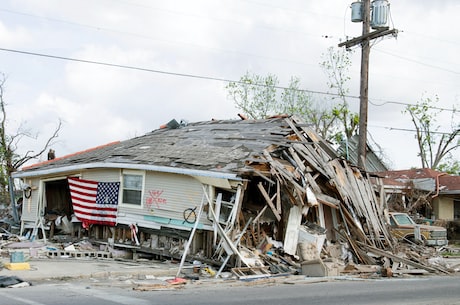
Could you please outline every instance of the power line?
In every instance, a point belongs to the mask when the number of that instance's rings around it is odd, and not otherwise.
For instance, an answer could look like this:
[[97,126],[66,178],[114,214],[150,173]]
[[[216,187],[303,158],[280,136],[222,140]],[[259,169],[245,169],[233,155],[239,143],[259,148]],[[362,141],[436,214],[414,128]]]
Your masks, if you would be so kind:
[[448,69],[434,65],[429,64],[406,57],[395,54],[391,52],[385,51],[375,48],[376,51],[395,57],[411,62],[428,67],[440,70],[458,75],[460,75],[460,72]]
[[[417,130],[408,128],[402,128],[392,127],[373,125],[369,125],[372,127],[381,128],[393,131],[398,131],[413,132],[417,132]],[[430,131],[431,134],[450,135],[456,132],[457,131],[450,132],[434,131]]]
[[[383,106],[389,104],[393,104],[405,106],[415,106],[414,104],[401,102],[387,100],[381,99],[375,99],[373,98],[372,100],[376,101],[380,101],[383,103],[378,104],[369,100],[369,103],[373,105],[378,107]],[[429,106],[428,108],[433,109],[444,111],[455,112],[459,111],[454,108],[446,108],[433,106]]]
[[[54,18],[35,15],[34,14],[21,12],[0,8],[0,11],[12,14],[21,15],[29,17],[38,18],[60,23],[102,31],[106,31],[124,35],[127,35],[144,39],[160,41],[162,42],[176,44],[183,44],[185,43],[161,39],[157,39],[152,37],[135,33],[111,29],[99,26],[91,25],[75,22]],[[238,23],[233,20],[214,18],[208,16],[179,12],[171,10],[157,8],[147,5],[136,4],[131,2],[127,2],[122,0],[117,1],[130,5],[166,12],[172,14],[188,16],[195,18],[206,18],[213,21],[224,22]],[[254,57],[300,64],[311,65],[307,63],[280,58],[269,57],[245,52],[241,52],[233,50],[228,50],[191,44],[186,44],[194,47],[203,48],[215,51],[237,54]],[[429,67],[456,74],[460,74],[459,72],[428,64],[418,61],[386,51],[375,49],[376,51],[405,60]],[[306,14],[303,12],[299,12],[292,9],[269,5],[256,1],[247,0],[246,2],[258,5],[285,10],[297,13]],[[275,27],[259,26],[258,27],[271,30],[302,33],[303,35],[319,36],[315,34],[312,34],[301,31],[288,30]],[[452,109],[438,108],[434,107],[432,108],[449,111],[456,111]],[[395,104],[412,105],[410,104],[392,102],[387,102]],[[359,99],[359,97],[353,96],[346,96],[350,98]],[[313,12],[306,12],[312,14],[318,14]],[[418,36],[423,34],[414,33]],[[330,38],[329,35],[323,37]],[[381,106],[376,104],[372,104],[376,106]],[[330,94],[328,93],[319,93],[322,94]]]
[[[246,82],[239,80],[234,80],[222,78],[185,73],[174,72],[126,65],[117,64],[105,62],[60,56],[48,54],[33,52],[12,49],[0,48],[0,51],[2,51],[20,54],[68,61],[84,63],[118,68],[141,71],[145,72],[162,74],[167,75],[199,79],[216,81],[228,83],[247,84]],[[349,95],[343,95],[335,93],[305,89],[295,89],[296,91],[322,95],[336,97],[343,97],[353,99],[359,99],[359,96]],[[407,106],[414,106],[414,104],[378,99],[372,99],[376,101],[381,101],[384,103],[380,104],[369,102],[375,106],[383,106],[387,104],[395,104]],[[445,111],[455,112],[458,110],[431,106],[429,108]],[[279,86],[271,86],[274,88],[284,90],[293,88]],[[269,85],[255,83],[256,86],[265,87]]]
[[[222,52],[232,54],[237,54],[252,57],[298,64],[311,66],[312,64],[307,63],[290,59],[265,56],[262,55],[234,50],[224,49],[177,41],[156,38],[149,36],[131,32],[117,30],[110,28],[64,20],[55,18],[47,17],[5,9],[0,8],[0,12],[4,12],[12,14],[41,19],[53,22],[65,24],[73,26],[85,28],[98,31],[103,31],[147,40],[170,44],[192,46],[190,47],[210,50],[216,52]],[[304,35],[312,36],[318,38],[324,37],[317,34],[312,34],[304,32],[298,31],[281,29],[276,27],[260,26],[256,26],[268,30],[289,32],[293,32]],[[168,10],[154,8],[150,6],[135,4],[138,6],[155,10],[165,11],[171,14],[175,14],[184,15],[196,18],[204,18],[205,16],[194,15],[190,14],[180,13]],[[207,17],[208,19],[223,22],[229,22],[239,24],[238,22]]]
[[[246,82],[239,80],[234,80],[222,78],[184,73],[173,72],[154,69],[131,66],[104,62],[67,57],[47,54],[34,52],[3,48],[0,48],[0,51],[4,51],[8,52],[17,53],[25,55],[36,56],[55,59],[91,64],[99,65],[118,68],[141,71],[145,72],[156,73],[175,76],[192,78],[199,79],[218,81],[222,82],[231,83],[247,84]],[[338,94],[330,93],[326,92],[310,90],[306,89],[295,89],[298,91],[324,95],[335,96],[341,96]],[[289,89],[291,88],[280,86],[270,86],[272,87],[278,89]],[[252,84],[261,87],[269,86],[264,84]],[[360,97],[348,96],[350,98],[358,98]]]

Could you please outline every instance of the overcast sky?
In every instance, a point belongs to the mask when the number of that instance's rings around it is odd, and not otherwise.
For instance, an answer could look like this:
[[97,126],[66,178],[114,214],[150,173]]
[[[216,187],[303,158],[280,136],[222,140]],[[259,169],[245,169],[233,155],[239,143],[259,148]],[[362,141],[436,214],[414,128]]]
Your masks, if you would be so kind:
[[[2,0],[0,6],[0,71],[7,76],[4,98],[7,104],[8,122],[11,134],[21,125],[39,133],[37,140],[23,140],[18,151],[37,150],[51,134],[61,118],[64,124],[54,147],[57,157],[118,140],[123,140],[146,133],[171,120],[200,121],[237,118],[238,111],[227,95],[224,81],[212,79],[237,80],[248,71],[263,76],[270,74],[278,76],[281,86],[287,86],[292,75],[301,78],[301,88],[315,92],[327,92],[327,78],[319,64],[328,48],[350,38],[361,35],[362,24],[351,22],[350,1],[338,0],[317,1],[307,0],[170,0]],[[457,25],[460,12],[460,0],[425,1],[393,0],[390,4],[391,15],[390,26],[399,30],[398,36],[373,41],[370,57],[369,90],[369,140],[378,144],[385,154],[392,169],[403,169],[420,166],[412,124],[408,115],[402,113],[406,104],[418,102],[422,97],[439,97],[438,107],[449,109],[459,106],[460,81],[460,32]],[[349,86],[351,96],[359,96],[360,48],[356,47],[352,55]],[[449,131],[452,114],[458,125],[459,114],[443,109],[440,118],[441,131]],[[57,57],[112,64],[108,66],[55,58]],[[351,109],[358,111],[360,99],[349,98]],[[128,69],[115,66],[139,68]]]

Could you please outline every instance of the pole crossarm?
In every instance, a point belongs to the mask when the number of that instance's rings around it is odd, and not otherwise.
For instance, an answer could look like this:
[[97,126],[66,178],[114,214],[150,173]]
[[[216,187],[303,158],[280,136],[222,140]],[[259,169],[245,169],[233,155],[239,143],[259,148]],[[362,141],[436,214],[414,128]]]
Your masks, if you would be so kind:
[[365,40],[368,39],[370,40],[378,38],[383,36],[390,35],[397,35],[398,31],[397,29],[388,29],[388,27],[386,27],[374,31],[362,36],[356,37],[341,43],[337,46],[341,47],[345,46],[347,49],[352,47],[361,43]]

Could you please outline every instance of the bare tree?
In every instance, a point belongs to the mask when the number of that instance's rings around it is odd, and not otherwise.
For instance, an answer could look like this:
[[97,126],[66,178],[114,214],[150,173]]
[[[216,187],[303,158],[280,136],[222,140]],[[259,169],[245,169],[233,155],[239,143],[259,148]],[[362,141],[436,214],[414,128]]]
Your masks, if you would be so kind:
[[9,202],[4,200],[8,197],[8,192],[9,178],[12,172],[16,171],[27,162],[33,159],[36,159],[49,149],[49,147],[53,144],[53,140],[57,138],[63,122],[59,119],[57,127],[39,151],[28,150],[24,155],[19,155],[17,151],[21,141],[25,137],[35,139],[37,139],[37,135],[25,129],[22,123],[15,133],[8,133],[8,124],[5,97],[5,85],[6,79],[5,75],[1,74],[0,79],[0,159],[0,164],[1,168],[0,177],[0,195],[4,202]]
[[[419,148],[419,154],[422,168],[441,169],[448,171],[449,167],[454,167],[459,165],[454,163],[459,161],[452,158],[452,153],[460,148],[460,124],[452,119],[451,128],[452,132],[439,132],[440,126],[436,123],[438,116],[442,110],[434,106],[440,99],[436,96],[433,98],[423,98],[414,105],[408,105],[404,112],[410,115],[416,131],[416,137]],[[449,160],[453,161],[453,164],[446,164]]]

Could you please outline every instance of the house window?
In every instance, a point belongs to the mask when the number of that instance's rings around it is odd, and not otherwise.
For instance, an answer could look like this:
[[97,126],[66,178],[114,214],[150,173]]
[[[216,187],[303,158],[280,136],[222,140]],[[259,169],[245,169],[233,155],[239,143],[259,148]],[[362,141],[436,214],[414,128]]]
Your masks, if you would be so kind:
[[456,220],[460,219],[460,200],[456,200],[452,201],[454,202],[454,220]]
[[221,189],[216,188],[216,193],[217,195],[215,200],[214,198],[214,204],[217,204],[217,197],[221,196],[220,205],[219,207],[216,206],[217,211],[218,215],[215,215],[219,218],[219,222],[223,224],[227,223],[228,220],[231,214],[234,207],[236,194],[235,192],[232,192]]
[[122,182],[123,187],[122,194],[123,198],[122,199],[123,204],[135,205],[140,207],[142,204],[142,196],[143,184],[144,176],[141,174],[137,174],[129,172],[124,172]]

